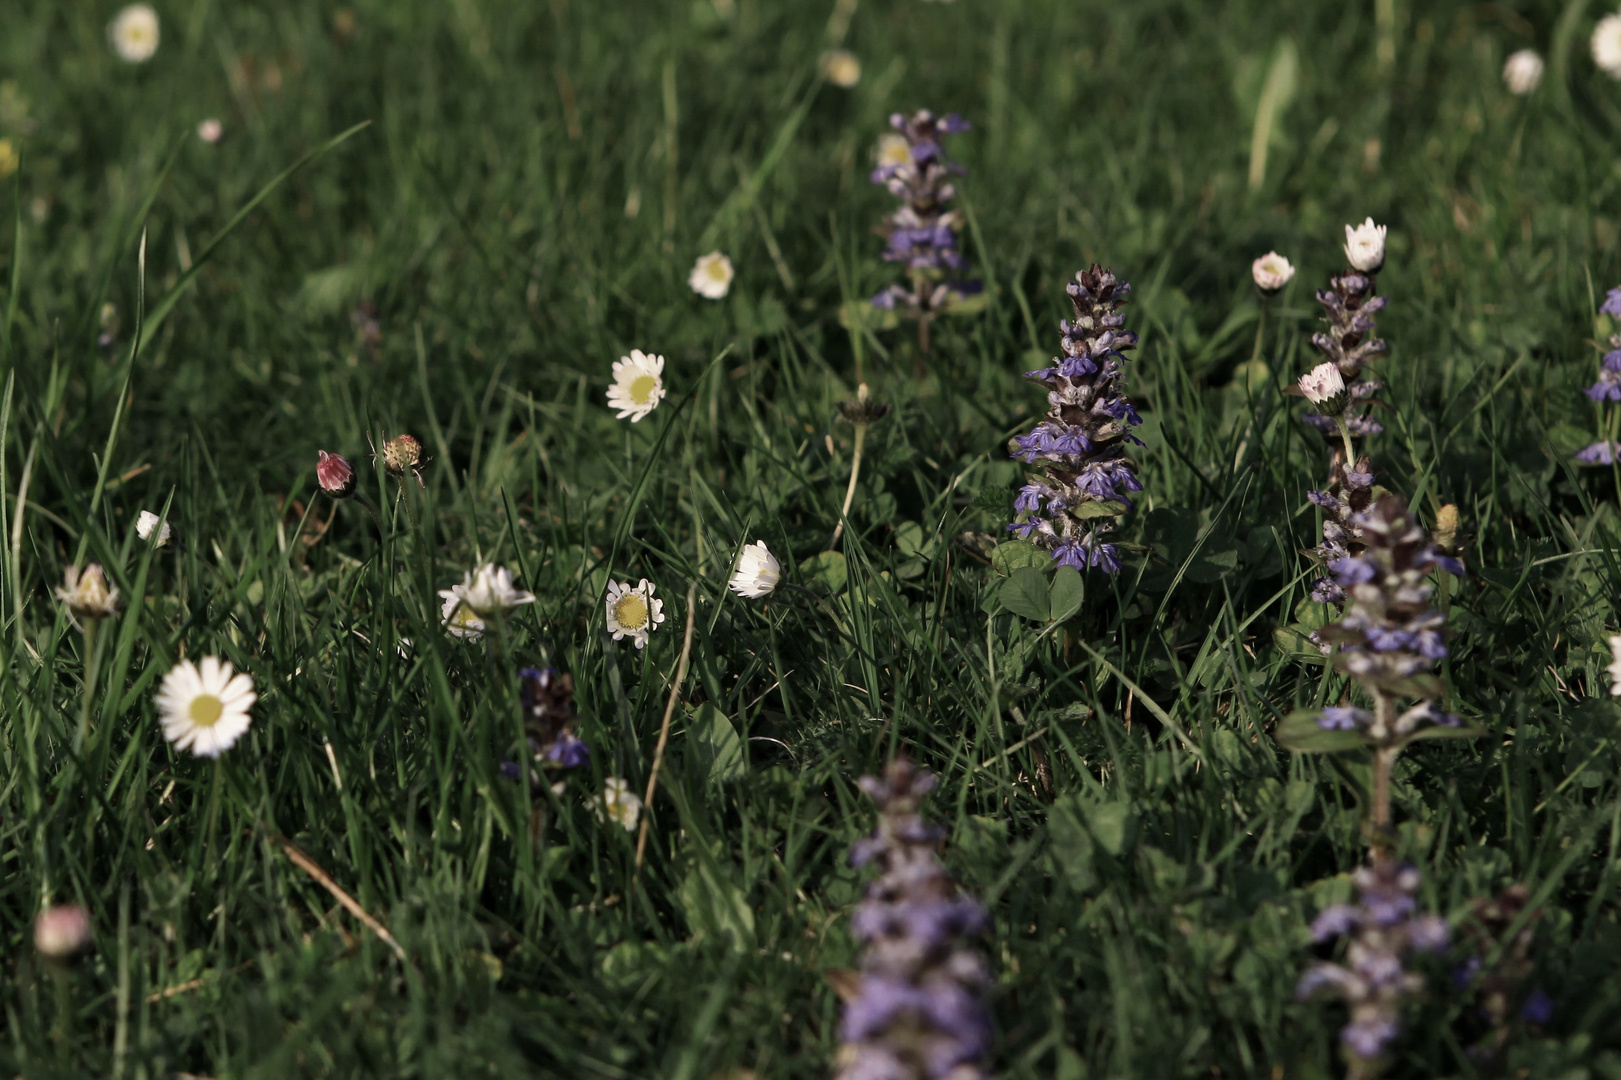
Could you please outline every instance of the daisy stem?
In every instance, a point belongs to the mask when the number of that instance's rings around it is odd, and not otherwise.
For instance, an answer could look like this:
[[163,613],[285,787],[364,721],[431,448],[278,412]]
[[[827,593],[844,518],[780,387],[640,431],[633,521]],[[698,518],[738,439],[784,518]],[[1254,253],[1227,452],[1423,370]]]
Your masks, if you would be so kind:
[[696,579],[690,583],[686,598],[687,615],[682,649],[663,715],[658,739],[643,802],[641,822],[636,847],[635,865],[638,875],[643,863],[656,791],[673,715],[688,668],[694,635],[696,616],[696,594],[698,583]]
[[861,466],[865,438],[868,424],[858,422],[855,426],[855,437],[850,478],[840,514],[840,518],[830,542],[828,551],[837,547],[853,502]]
[[83,696],[79,726],[75,738],[74,748],[76,753],[82,749],[89,732],[97,669],[95,649],[97,626],[100,620],[96,618],[84,619],[83,638],[84,655],[83,660]]
[[1254,344],[1252,350],[1251,363],[1261,360],[1267,314],[1269,307],[1268,299],[1263,297],[1261,304]]
[[[206,848],[210,853],[214,853],[217,843],[217,829],[220,801],[220,792],[224,782],[223,773],[224,762],[222,757],[216,757],[207,813]],[[210,860],[210,865],[218,865],[216,860]]]
[[418,517],[416,509],[413,503],[413,496],[403,475],[397,480],[399,492],[398,501],[404,504],[409,525],[414,532],[418,526]]
[[1347,475],[1355,469],[1355,458],[1348,426],[1343,416],[1336,418],[1344,449],[1345,459],[1344,469]]

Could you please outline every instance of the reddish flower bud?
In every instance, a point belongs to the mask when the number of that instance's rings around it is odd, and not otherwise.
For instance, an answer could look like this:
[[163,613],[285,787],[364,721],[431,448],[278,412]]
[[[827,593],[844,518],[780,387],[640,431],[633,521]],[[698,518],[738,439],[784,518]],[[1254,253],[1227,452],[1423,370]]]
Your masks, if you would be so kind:
[[325,493],[335,499],[345,499],[353,495],[356,487],[356,473],[350,462],[341,455],[320,450],[316,468],[318,483]]

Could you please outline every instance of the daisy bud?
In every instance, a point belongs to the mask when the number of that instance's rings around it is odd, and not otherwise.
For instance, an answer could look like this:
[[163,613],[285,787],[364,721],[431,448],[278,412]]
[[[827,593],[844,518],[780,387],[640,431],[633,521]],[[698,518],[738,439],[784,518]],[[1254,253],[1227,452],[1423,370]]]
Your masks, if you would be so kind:
[[1299,379],[1299,387],[1304,396],[1319,408],[1322,414],[1331,417],[1342,414],[1348,402],[1344,381],[1336,365],[1330,361],[1317,366]]
[[1256,285],[1264,295],[1270,296],[1281,290],[1294,277],[1295,269],[1289,260],[1274,251],[1256,259],[1252,264],[1252,276]]
[[75,566],[68,567],[64,573],[64,586],[56,590],[57,597],[76,619],[97,619],[110,616],[116,613],[119,596],[118,590],[107,585],[102,567],[98,564],[92,563],[81,569]]
[[1510,92],[1517,96],[1526,96],[1535,91],[1542,78],[1544,70],[1543,60],[1534,50],[1524,49],[1511,54],[1505,63],[1502,75],[1505,85]]
[[347,499],[355,493],[357,479],[355,471],[351,463],[341,455],[319,449],[316,470],[319,486],[329,496],[335,499]]
[[775,590],[781,578],[780,562],[768,550],[763,541],[743,546],[736,569],[729,583],[729,588],[741,596],[752,599],[765,597]]
[[1387,226],[1376,225],[1370,216],[1361,226],[1353,227],[1347,224],[1346,231],[1345,253],[1353,268],[1362,273],[1375,274],[1384,266]]
[[59,905],[44,910],[37,917],[34,926],[34,939],[36,950],[51,960],[64,960],[79,952],[89,943],[91,931],[90,918],[86,909],[78,905]]
[[160,519],[158,515],[143,509],[138,516],[136,524],[136,531],[139,538],[144,541],[150,541],[156,535],[155,546],[160,547],[168,545],[173,537],[173,530],[169,523]]
[[394,478],[402,478],[409,472],[416,472],[423,463],[421,444],[416,438],[408,434],[402,434],[386,441],[382,450],[382,459],[385,470]]

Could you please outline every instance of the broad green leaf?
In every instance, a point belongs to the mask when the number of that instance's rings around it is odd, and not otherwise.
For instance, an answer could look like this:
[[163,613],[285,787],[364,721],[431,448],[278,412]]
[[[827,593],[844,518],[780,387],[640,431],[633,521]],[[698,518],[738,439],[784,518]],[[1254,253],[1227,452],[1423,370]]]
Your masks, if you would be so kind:
[[992,552],[991,560],[993,569],[999,576],[1007,577],[1013,574],[1016,569],[1028,567],[1044,568],[1052,562],[1051,556],[1043,549],[1024,540],[1011,539],[999,543]]
[[712,704],[704,703],[692,713],[688,731],[689,749],[695,764],[711,785],[719,785],[738,778],[748,772],[743,743],[732,723],[721,710]]
[[1094,865],[1095,841],[1085,825],[1080,799],[1075,795],[1062,797],[1053,807],[1048,818],[1049,852],[1056,869],[1075,891],[1085,893],[1094,888],[1099,881]]
[[1085,501],[1070,511],[1073,516],[1083,520],[1101,517],[1118,516],[1128,513],[1131,509],[1126,504],[1111,500]]
[[689,926],[694,933],[730,943],[734,950],[744,952],[752,950],[755,927],[754,915],[742,890],[721,869],[712,867],[705,861],[700,861],[689,873],[680,887],[679,898]]
[[1027,566],[1016,569],[1000,589],[999,598],[1004,608],[1026,618],[1046,623],[1050,612],[1050,591],[1046,577],[1041,570]]
[[988,291],[982,291],[971,295],[951,294],[942,309],[944,314],[952,316],[966,316],[976,314],[985,310],[991,299]]
[[1406,741],[1410,742],[1474,738],[1490,735],[1489,729],[1472,723],[1463,722],[1455,727],[1436,725],[1423,728],[1409,736]]
[[1326,730],[1318,724],[1319,710],[1295,710],[1279,723],[1275,736],[1279,744],[1296,753],[1333,753],[1361,748],[1368,745],[1366,738],[1356,730]]
[[1212,584],[1225,575],[1236,570],[1239,562],[1239,552],[1235,546],[1213,548],[1208,540],[1189,566],[1185,576],[1188,581],[1201,584]]
[[838,593],[844,589],[848,580],[848,569],[845,557],[840,551],[826,551],[811,557],[802,562],[799,567],[800,573],[808,585],[820,588],[829,593]]
[[1055,571],[1050,588],[1050,608],[1049,617],[1051,622],[1060,622],[1073,616],[1081,607],[1085,594],[1083,577],[1074,567],[1062,566]]
[[1135,844],[1137,832],[1137,815],[1130,803],[1122,801],[1084,803],[1088,827],[1099,845],[1112,856],[1118,856],[1130,850]]
[[839,312],[839,323],[847,329],[867,329],[876,331],[893,329],[899,325],[899,319],[893,309],[881,309],[874,306],[869,299],[853,299],[841,305]]

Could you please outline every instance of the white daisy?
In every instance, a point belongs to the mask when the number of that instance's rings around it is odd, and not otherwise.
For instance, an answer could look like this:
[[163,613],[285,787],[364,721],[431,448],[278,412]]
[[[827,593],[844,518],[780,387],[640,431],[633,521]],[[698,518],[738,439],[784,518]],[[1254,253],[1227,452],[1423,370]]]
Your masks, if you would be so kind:
[[234,672],[231,665],[212,655],[202,658],[200,667],[185,659],[164,676],[155,702],[159,710],[164,737],[178,749],[187,750],[198,756],[216,758],[235,743],[251,725],[249,710],[257,698],[248,674]]
[[156,529],[157,539],[156,546],[161,547],[166,545],[171,541],[173,533],[171,525],[166,521],[161,521],[158,515],[143,509],[138,516],[135,529],[140,540],[151,540]]
[[461,597],[453,590],[440,590],[438,594],[442,599],[441,621],[449,633],[458,638],[475,642],[481,638],[486,628],[485,622],[463,603]]
[[151,58],[157,50],[160,36],[158,15],[151,5],[144,3],[134,3],[123,8],[108,26],[108,38],[114,50],[120,58],[129,63],[141,63]]
[[1591,50],[1593,58],[1598,67],[1613,78],[1621,79],[1621,12],[1609,14],[1599,21],[1595,27],[1591,40]]
[[879,167],[907,165],[911,163],[911,144],[906,137],[897,133],[891,132],[881,135],[877,144],[876,159]]
[[1514,53],[1507,58],[1502,74],[1503,81],[1510,92],[1517,96],[1526,96],[1533,92],[1540,83],[1544,72],[1544,62],[1534,49],[1522,49]]
[[606,780],[603,793],[590,799],[599,821],[605,822],[611,820],[619,824],[627,831],[635,830],[643,804],[641,798],[631,792],[628,782],[620,777],[611,777]]
[[1610,692],[1611,696],[1621,696],[1621,635],[1612,635],[1607,638],[1612,654],[1612,663],[1606,667],[1612,681]]
[[98,619],[116,614],[119,597],[118,590],[107,585],[103,569],[99,564],[90,563],[81,570],[78,566],[69,566],[64,573],[64,586],[56,589],[56,596],[76,619]]
[[1317,366],[1298,380],[1299,388],[1307,399],[1314,404],[1322,404],[1345,394],[1345,385],[1338,367],[1332,362],[1326,362]]
[[740,595],[749,598],[759,598],[769,595],[777,586],[781,577],[780,563],[768,550],[764,542],[760,541],[743,547],[734,573],[729,582],[729,588]]
[[852,88],[859,82],[861,74],[861,65],[859,59],[847,50],[835,49],[823,53],[820,59],[820,70],[827,80],[840,88]]
[[536,601],[533,594],[516,588],[509,570],[489,562],[464,575],[463,582],[439,593],[443,597],[454,597],[475,615],[485,618],[514,610],[518,607]]
[[1254,260],[1252,264],[1252,277],[1257,287],[1264,293],[1271,294],[1278,292],[1291,280],[1295,273],[1295,269],[1287,258],[1273,251]]
[[1385,258],[1386,226],[1377,225],[1370,216],[1361,226],[1345,226],[1346,240],[1344,247],[1347,258],[1355,270],[1365,273],[1376,273],[1382,268]]
[[689,285],[694,292],[708,299],[717,300],[726,296],[735,275],[733,265],[725,254],[715,251],[698,258],[689,276]]
[[638,649],[644,649],[651,631],[664,621],[663,601],[653,597],[655,586],[643,577],[634,588],[627,583],[610,581],[607,588],[606,605],[607,628],[616,642],[629,635]]
[[637,422],[655,409],[666,393],[661,377],[664,364],[663,356],[645,354],[638,350],[632,350],[631,354],[613,364],[614,383],[607,392],[609,406],[617,411],[617,418]]

